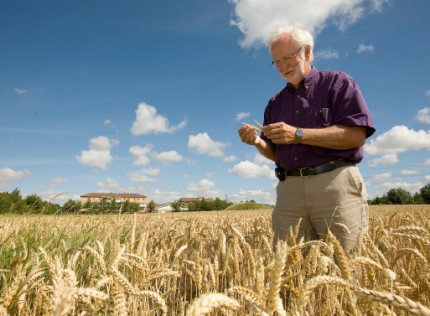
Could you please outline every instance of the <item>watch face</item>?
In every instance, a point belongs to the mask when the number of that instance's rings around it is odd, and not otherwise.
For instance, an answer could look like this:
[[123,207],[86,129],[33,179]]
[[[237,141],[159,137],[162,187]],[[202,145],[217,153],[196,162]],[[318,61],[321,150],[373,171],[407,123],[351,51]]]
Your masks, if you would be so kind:
[[295,133],[294,143],[297,144],[299,144],[300,143],[303,136],[303,131],[299,128],[298,127]]

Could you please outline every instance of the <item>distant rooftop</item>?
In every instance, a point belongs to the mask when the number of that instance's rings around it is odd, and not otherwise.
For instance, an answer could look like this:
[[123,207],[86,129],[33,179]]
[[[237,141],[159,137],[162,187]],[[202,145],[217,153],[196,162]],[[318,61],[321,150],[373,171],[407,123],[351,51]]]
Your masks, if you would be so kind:
[[88,193],[83,195],[82,195],[79,197],[94,198],[101,198],[105,197],[118,198],[146,198],[147,196],[139,194],[133,193]]

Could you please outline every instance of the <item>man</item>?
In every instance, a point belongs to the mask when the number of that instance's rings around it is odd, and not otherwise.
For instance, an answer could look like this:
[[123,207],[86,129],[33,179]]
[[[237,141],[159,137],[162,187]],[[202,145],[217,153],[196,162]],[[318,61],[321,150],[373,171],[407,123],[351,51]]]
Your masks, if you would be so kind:
[[256,147],[260,153],[276,163],[276,174],[279,179],[276,204],[272,216],[272,224],[275,240],[288,239],[290,227],[294,228],[301,218],[298,240],[304,237],[313,239],[324,238],[329,230],[339,239],[345,251],[351,251],[356,244],[360,232],[368,226],[369,214],[365,184],[356,165],[363,159],[363,147],[366,138],[375,132],[373,121],[357,84],[350,76],[342,72],[328,71],[319,71],[312,65],[314,40],[310,32],[297,26],[280,27],[267,42],[275,65],[283,79],[287,81],[287,85],[269,101],[264,113],[264,123],[259,136],[254,126],[245,125],[238,130],[242,142]]

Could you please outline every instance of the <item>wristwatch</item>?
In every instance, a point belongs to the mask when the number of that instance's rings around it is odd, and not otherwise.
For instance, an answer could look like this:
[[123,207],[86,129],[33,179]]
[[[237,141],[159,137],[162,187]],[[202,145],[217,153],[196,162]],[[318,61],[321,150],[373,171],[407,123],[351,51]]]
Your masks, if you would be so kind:
[[303,137],[303,130],[299,128],[297,128],[295,134],[294,140],[294,144],[299,144],[301,141]]

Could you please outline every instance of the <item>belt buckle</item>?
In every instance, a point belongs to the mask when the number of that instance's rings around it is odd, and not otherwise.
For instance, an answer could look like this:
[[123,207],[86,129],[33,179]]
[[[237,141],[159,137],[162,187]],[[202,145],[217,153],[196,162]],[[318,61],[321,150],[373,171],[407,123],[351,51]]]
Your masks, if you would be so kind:
[[300,177],[304,177],[307,175],[303,175],[302,171],[305,169],[308,169],[306,168],[299,168],[300,176]]

